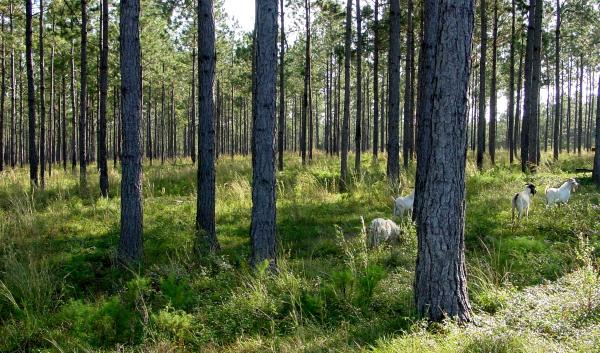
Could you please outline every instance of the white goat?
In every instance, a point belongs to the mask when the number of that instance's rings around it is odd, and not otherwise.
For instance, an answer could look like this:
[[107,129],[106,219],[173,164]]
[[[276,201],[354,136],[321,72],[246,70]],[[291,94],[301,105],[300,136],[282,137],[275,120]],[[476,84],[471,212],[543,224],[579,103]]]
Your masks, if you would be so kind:
[[512,220],[514,223],[515,213],[515,208],[518,212],[518,218],[520,221],[524,212],[528,219],[528,214],[529,208],[532,202],[533,195],[535,195],[536,191],[535,186],[529,182],[525,187],[523,191],[516,193],[512,199]]
[[395,198],[397,199],[392,198],[394,202],[394,208],[393,215],[403,217],[408,212],[409,216],[412,215],[414,199],[414,191],[407,196],[403,197],[402,196]]
[[[381,243],[398,243],[400,234],[400,229],[396,223],[391,220],[381,218],[377,218],[372,220],[369,227],[366,231],[367,235],[367,246],[370,248],[374,248],[378,247]],[[361,218],[364,232],[364,219]]]
[[551,206],[552,204],[560,202],[561,203],[567,203],[570,197],[571,193],[576,191],[576,189],[579,185],[575,179],[571,178],[564,183],[558,188],[547,187],[545,191],[546,198],[547,204],[546,202],[547,207]]

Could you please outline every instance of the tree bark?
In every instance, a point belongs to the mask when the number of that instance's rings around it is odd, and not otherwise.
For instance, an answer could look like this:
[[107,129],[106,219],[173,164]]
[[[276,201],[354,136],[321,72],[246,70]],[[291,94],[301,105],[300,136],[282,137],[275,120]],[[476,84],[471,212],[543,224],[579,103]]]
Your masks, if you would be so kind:
[[417,149],[417,166],[415,200],[415,217],[417,226],[418,250],[415,278],[415,300],[418,313],[434,321],[442,321],[447,315],[461,322],[470,321],[470,308],[467,290],[464,244],[466,136],[466,122],[467,88],[469,76],[474,9],[473,0],[425,0],[425,31],[421,49],[422,63],[419,85],[421,97]]
[[407,0],[407,48],[406,61],[405,80],[404,103],[403,157],[403,163],[405,168],[408,168],[408,163],[412,158],[412,153],[414,146],[411,145],[412,139],[414,135],[413,127],[414,105],[413,82],[414,50],[413,19],[413,0]]
[[302,164],[306,165],[307,149],[307,127],[309,111],[311,108],[309,104],[310,76],[310,17],[309,0],[304,0],[305,8],[305,29],[306,33],[305,56],[304,79],[304,85],[302,107],[301,136],[300,141]]
[[1,83],[0,94],[0,172],[4,170],[5,145],[4,138],[5,140],[4,131],[4,111],[6,92],[6,83],[5,78],[6,74],[5,55],[5,42],[6,42],[4,30],[4,18],[3,15],[0,19],[1,23],[0,28],[2,36],[1,53],[2,56],[0,65],[1,67],[1,78],[0,85]]
[[25,39],[26,53],[26,67],[27,75],[28,97],[28,137],[29,143],[28,142],[30,172],[30,179],[34,186],[38,186],[38,175],[37,171],[38,167],[38,156],[36,150],[35,128],[36,122],[35,88],[34,84],[33,69],[32,36],[32,20],[33,16],[32,9],[32,0],[26,0],[26,35]]
[[480,4],[481,34],[480,67],[479,65],[480,70],[479,74],[480,78],[479,89],[479,113],[477,127],[477,149],[476,162],[478,170],[483,168],[483,161],[485,149],[486,112],[486,72],[487,50],[487,25],[486,4],[486,0],[481,0]]
[[362,109],[362,42],[361,15],[360,4],[360,0],[356,0],[357,35],[357,40],[356,59],[357,65],[356,100],[356,109],[355,132],[355,172],[357,176],[360,176],[361,152],[362,150],[361,145],[362,123],[361,119]]
[[347,164],[349,144],[349,130],[350,108],[350,71],[351,49],[351,31],[352,9],[352,0],[347,0],[345,29],[344,70],[344,107],[341,136],[341,149],[340,172],[340,191],[344,191],[347,189],[348,177],[348,169]]
[[285,37],[284,14],[284,5],[283,0],[280,0],[279,7],[281,27],[280,30],[280,42],[279,65],[279,101],[278,146],[278,169],[283,172],[284,166],[284,140],[285,118],[285,77],[284,73]]
[[556,18],[555,41],[555,113],[553,132],[553,158],[556,162],[559,158],[560,146],[559,140],[561,113],[560,104],[561,100],[560,93],[560,37],[561,15],[561,9],[560,0],[556,0],[557,11]]
[[516,5],[515,0],[511,0],[511,28],[510,45],[509,68],[509,86],[508,109],[508,116],[507,137],[509,153],[509,162],[511,166],[514,161],[515,148],[514,133],[513,133],[515,122],[514,108],[515,102],[514,92],[515,80],[515,72],[514,68],[515,62],[515,39]]
[[372,145],[373,149],[373,159],[377,161],[378,153],[379,144],[378,146],[379,123],[379,0],[375,0],[374,11],[374,38],[373,49],[374,53],[373,66],[373,96],[374,100],[373,107],[373,141]]
[[202,33],[198,38],[198,81],[199,85],[198,100],[199,117],[198,136],[198,175],[196,227],[198,234],[198,245],[200,250],[218,251],[219,245],[216,235],[215,224],[215,139],[213,88],[215,76],[216,55],[215,46],[215,25],[213,15],[213,0],[198,0],[198,33]]
[[121,8],[120,17],[121,79],[121,90],[123,117],[123,148],[121,157],[122,165],[121,198],[121,230],[118,257],[123,263],[138,263],[143,257],[143,213],[142,186],[141,113],[141,57],[139,23],[140,13],[140,0],[122,0],[120,4]]
[[600,187],[600,76],[599,74],[598,86],[598,90],[596,98],[596,106],[595,139],[595,146],[594,163],[592,179],[595,184]]
[[[16,120],[16,89],[15,66],[15,55],[14,42],[11,46],[10,54],[11,88],[11,111],[10,134],[10,163],[13,170],[16,166],[17,158],[16,151],[17,153]],[[14,32],[13,23],[14,19],[13,14],[13,5],[12,0],[9,5],[10,23],[10,34],[13,39],[14,37]]]
[[43,190],[45,187],[45,174],[46,152],[46,138],[45,115],[46,111],[45,104],[45,78],[44,55],[44,47],[43,36],[44,38],[43,23],[43,0],[40,0],[39,39],[39,66],[40,76],[39,80],[40,94],[40,130],[39,145],[40,167],[40,185]]
[[106,132],[107,126],[106,117],[107,111],[108,81],[108,25],[109,16],[108,9],[108,0],[102,0],[102,22],[101,26],[102,44],[100,55],[100,101],[99,120],[98,165],[100,177],[99,183],[102,196],[108,197],[109,182],[108,177]]
[[399,0],[391,0],[390,5],[390,32],[389,36],[390,40],[389,46],[388,67],[388,139],[387,147],[388,155],[387,173],[388,181],[393,185],[397,185],[399,181],[399,119],[400,109],[399,105],[400,57],[400,7]]
[[252,164],[253,168],[252,179],[252,198],[251,243],[252,251],[250,263],[255,268],[267,260],[272,271],[276,270],[276,208],[275,185],[275,151],[274,140],[276,112],[275,106],[276,98],[276,66],[271,64],[277,60],[277,0],[258,0],[256,4],[256,12],[254,60],[254,107],[252,145]]
[[497,111],[497,99],[496,95],[497,87],[497,52],[498,30],[498,9],[497,0],[494,0],[494,9],[493,32],[492,57],[492,72],[490,92],[490,113],[489,136],[489,152],[492,165],[495,165],[496,142]]
[[80,83],[80,103],[79,120],[79,139],[78,144],[79,152],[80,174],[80,187],[83,192],[87,187],[87,140],[86,136],[87,124],[87,0],[81,0],[81,12],[82,16],[81,23],[81,54]]

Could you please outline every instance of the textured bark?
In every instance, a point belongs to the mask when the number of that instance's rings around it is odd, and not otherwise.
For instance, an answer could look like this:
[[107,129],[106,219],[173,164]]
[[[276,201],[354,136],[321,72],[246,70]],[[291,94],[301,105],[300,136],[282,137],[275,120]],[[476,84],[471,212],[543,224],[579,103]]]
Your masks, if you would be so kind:
[[6,82],[5,78],[6,74],[5,56],[6,52],[5,43],[6,41],[4,31],[4,17],[0,19],[1,23],[0,27],[2,36],[1,52],[2,50],[1,56],[2,54],[0,65],[1,74],[0,101],[0,172],[3,171],[4,167],[5,147],[4,124],[5,115],[4,117],[4,110],[6,94]]
[[373,49],[374,53],[373,66],[373,95],[374,99],[373,106],[373,141],[372,145],[373,149],[373,159],[376,160],[378,156],[378,152],[379,144],[378,146],[379,124],[379,0],[375,0],[374,11],[374,38]]
[[560,93],[560,36],[561,14],[561,9],[560,0],[556,0],[557,11],[556,18],[555,41],[555,104],[553,134],[553,159],[557,161],[559,157],[560,147],[559,139],[561,114],[560,104],[561,100]]
[[496,95],[497,87],[497,48],[498,26],[498,9],[497,0],[494,0],[494,10],[492,46],[492,71],[490,91],[490,112],[489,135],[489,147],[488,145],[491,163],[495,165],[496,139],[497,111],[497,99]]
[[349,130],[350,108],[350,70],[351,48],[351,30],[352,8],[352,0],[347,0],[345,29],[344,70],[344,107],[341,136],[341,149],[340,172],[340,190],[344,192],[347,188],[348,176],[348,169],[347,164],[349,144]]
[[476,160],[477,168],[480,169],[483,167],[483,161],[485,149],[486,115],[486,72],[487,50],[487,25],[486,4],[486,0],[481,0],[480,5],[481,32],[480,67],[479,65],[480,70],[479,75],[480,79],[479,86],[479,112],[477,124],[477,151]]
[[67,169],[67,162],[68,158],[67,153],[67,130],[66,107],[66,91],[67,89],[65,76],[63,74],[62,79],[62,112],[61,135],[61,158],[63,166],[63,169],[66,173]]
[[43,39],[44,35],[43,14],[44,13],[43,6],[43,0],[41,0],[40,3],[39,36],[39,68],[40,76],[39,80],[40,102],[40,126],[39,145],[40,167],[40,185],[43,190],[45,187],[46,141],[46,134],[45,117],[46,113],[45,100],[45,77],[44,54],[44,43]]
[[213,89],[216,62],[215,39],[215,27],[213,15],[213,0],[198,0],[198,33],[202,33],[198,38],[198,80],[199,84],[198,101],[199,116],[198,137],[199,146],[198,155],[198,186],[196,224],[196,228],[198,232],[198,245],[213,252],[219,249],[219,244],[216,236],[215,223],[215,131],[213,119],[214,112]]
[[38,186],[38,175],[37,171],[38,167],[38,156],[36,150],[35,128],[36,122],[35,90],[33,72],[32,33],[32,19],[33,15],[32,10],[32,0],[26,0],[26,30],[25,42],[26,50],[26,67],[27,75],[28,97],[28,149],[30,169],[30,179],[34,186]]
[[578,106],[578,110],[576,110],[577,127],[576,142],[577,146],[577,151],[578,155],[581,155],[582,149],[582,134],[583,128],[582,130],[583,116],[583,96],[584,92],[583,83],[583,55],[581,55],[579,63],[579,85]]
[[362,34],[361,23],[360,0],[356,0],[357,35],[356,64],[357,75],[356,90],[357,88],[356,97],[356,109],[355,132],[355,171],[357,175],[360,175],[361,151],[362,151],[361,147],[362,121],[361,117],[362,111],[362,61]]
[[508,116],[507,137],[509,153],[509,162],[511,165],[514,161],[515,148],[514,131],[513,133],[515,122],[514,110],[515,102],[514,92],[515,86],[515,72],[514,68],[515,62],[515,33],[516,9],[515,0],[511,0],[511,28],[510,45],[509,68],[509,81]]
[[279,6],[281,27],[280,30],[280,43],[279,66],[279,107],[278,140],[278,169],[283,172],[284,166],[284,146],[285,112],[285,85],[284,66],[285,44],[284,10],[284,5],[283,0],[280,0]]
[[310,17],[309,0],[304,0],[305,12],[305,28],[306,34],[305,55],[304,78],[304,84],[302,100],[301,134],[300,139],[300,143],[302,164],[305,165],[307,156],[307,133],[309,109],[311,108],[309,104],[310,76]]
[[400,109],[399,105],[400,57],[400,7],[399,0],[391,0],[390,5],[390,37],[388,63],[388,130],[388,138],[387,149],[388,153],[387,174],[388,180],[392,185],[396,185],[399,181],[399,119]]
[[81,190],[85,190],[87,187],[87,143],[88,139],[86,138],[87,124],[87,0],[81,0],[81,12],[82,16],[81,21],[81,50],[80,54],[81,58],[80,79],[80,96],[79,127],[79,139],[78,143],[80,171],[80,186]]
[[415,300],[418,313],[434,321],[442,321],[447,315],[463,322],[470,320],[470,306],[468,300],[464,246],[465,188],[467,88],[469,75],[474,9],[473,0],[425,0],[425,21],[424,36],[421,49],[422,65],[419,81],[420,101],[420,115],[417,146],[417,164],[415,202],[415,217],[417,226],[418,250],[415,278]]
[[70,61],[71,65],[70,86],[70,90],[72,122],[71,145],[71,159],[72,169],[74,173],[75,171],[77,160],[77,135],[76,131],[77,121],[76,98],[75,87],[75,66],[74,41],[71,44],[71,59]]
[[[527,136],[528,151],[526,160],[530,171],[535,171],[536,167],[539,163],[538,154],[539,156],[539,126],[538,122],[539,106],[539,90],[541,79],[541,44],[543,5],[543,0],[531,0],[531,4],[530,17],[532,14],[528,29],[528,50],[531,43],[531,54],[529,84],[527,82],[527,56],[526,59],[526,74],[525,97],[526,98],[524,116],[524,122],[523,126],[525,127],[525,120],[527,120],[527,127],[528,131]],[[532,41],[529,41],[529,31],[531,31]]]
[[596,98],[596,108],[595,131],[595,150],[593,172],[592,179],[595,184],[600,187],[600,77],[599,75],[598,86],[598,90]]
[[523,47],[520,51],[519,60],[519,64],[517,76],[517,84],[516,101],[515,124],[514,129],[513,136],[515,155],[517,155],[517,147],[521,145],[521,125],[521,103],[523,79],[523,61],[524,57],[523,52]]
[[407,0],[407,48],[406,61],[405,80],[404,103],[404,118],[403,141],[403,163],[405,168],[407,168],[409,160],[412,160],[412,152],[414,148],[413,140],[414,132],[413,127],[414,105],[413,83],[414,63],[414,46],[413,23],[413,0]]
[[254,107],[252,145],[252,197],[251,242],[252,252],[250,262],[253,268],[268,260],[271,271],[276,269],[276,208],[275,185],[275,156],[274,135],[275,131],[276,73],[276,66],[271,64],[277,60],[277,0],[258,0],[256,4],[255,44],[254,53]]
[[130,264],[139,262],[143,255],[143,241],[142,237],[143,225],[142,176],[141,105],[141,54],[139,28],[140,0],[123,0],[119,3],[121,7],[120,16],[121,90],[123,117],[123,148],[121,157],[122,163],[121,202],[121,230],[118,254],[120,261]]
[[107,160],[107,144],[106,137],[107,123],[106,119],[107,109],[108,81],[108,15],[108,0],[101,0],[102,6],[102,21],[101,25],[102,45],[100,55],[100,108],[99,113],[98,158],[98,165],[100,177],[99,181],[101,193],[103,197],[108,197],[108,190],[109,186]]
[[[192,163],[196,163],[197,154],[196,151],[196,129],[197,125],[196,102],[196,59],[196,49],[194,46],[192,53],[192,76],[191,99],[191,113],[190,120],[191,120],[189,137],[190,135],[190,154],[192,161]],[[150,160],[152,157],[150,154]],[[194,40],[196,40],[195,37],[194,35]]]
[[[17,160],[17,153],[16,118],[16,88],[15,65],[15,55],[14,44],[15,43],[11,44],[10,57],[10,64],[11,80],[10,84],[11,88],[11,110],[10,133],[10,147],[9,156],[11,167],[15,168]],[[13,19],[14,21],[13,12],[13,5],[12,0],[9,5],[10,21],[10,33],[12,38],[14,36]],[[21,101],[23,96],[20,96]]]

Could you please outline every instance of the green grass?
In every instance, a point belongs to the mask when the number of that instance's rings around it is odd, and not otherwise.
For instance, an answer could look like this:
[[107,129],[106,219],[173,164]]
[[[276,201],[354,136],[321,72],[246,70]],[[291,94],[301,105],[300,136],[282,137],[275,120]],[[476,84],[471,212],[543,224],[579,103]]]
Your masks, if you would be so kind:
[[[362,176],[354,176],[348,193],[338,193],[339,160],[319,155],[304,169],[295,156],[287,155],[286,170],[277,175],[277,212],[280,274],[276,277],[248,268],[251,197],[251,167],[249,157],[222,158],[217,165],[217,233],[223,250],[216,256],[198,259],[193,251],[196,190],[196,168],[187,161],[144,166],[144,264],[126,271],[114,265],[119,232],[119,173],[110,171],[110,199],[100,199],[95,169],[89,167],[89,192],[80,194],[77,175],[54,169],[45,191],[30,190],[27,170],[6,171],[0,178],[0,351],[108,351],[303,352],[475,352],[598,351],[600,332],[600,283],[597,258],[600,253],[600,190],[591,184],[589,174],[575,175],[574,168],[590,166],[591,156],[561,156],[560,163],[544,163],[535,175],[523,175],[517,166],[508,167],[505,154],[500,154],[498,166],[479,172],[468,162],[466,240],[470,298],[475,314],[473,324],[458,326],[450,322],[440,325],[426,325],[414,316],[412,285],[416,250],[415,227],[402,221],[404,239],[398,246],[367,252],[359,218],[391,217],[392,205],[390,197],[408,193],[414,184],[414,165],[402,172],[400,190],[391,190],[385,181],[385,159],[372,163],[367,155]],[[515,226],[510,223],[510,199],[527,182],[534,182],[542,192],[536,196],[529,219]],[[545,209],[542,189],[576,175],[582,186],[567,205]]]

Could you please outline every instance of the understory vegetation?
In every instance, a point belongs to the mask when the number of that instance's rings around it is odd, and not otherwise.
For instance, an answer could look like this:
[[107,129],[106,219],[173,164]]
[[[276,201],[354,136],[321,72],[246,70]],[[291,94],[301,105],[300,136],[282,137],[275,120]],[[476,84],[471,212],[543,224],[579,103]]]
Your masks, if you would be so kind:
[[[223,250],[216,256],[202,257],[195,254],[196,167],[186,160],[144,166],[144,261],[141,267],[124,270],[114,263],[119,234],[119,173],[110,170],[111,193],[108,200],[100,197],[96,174],[89,175],[88,193],[80,194],[77,174],[54,170],[44,192],[30,189],[27,169],[7,170],[0,181],[0,352],[22,351],[260,352],[600,352],[600,284],[598,256],[600,252],[600,190],[591,183],[590,173],[577,173],[576,168],[591,168],[591,153],[578,157],[562,155],[560,162],[542,164],[535,175],[522,175],[518,165],[509,167],[503,152],[495,165],[478,172],[470,160],[467,166],[466,250],[470,300],[475,315],[472,323],[460,326],[450,322],[429,325],[415,317],[412,286],[417,246],[415,227],[407,220],[396,219],[402,228],[401,244],[372,251],[366,249],[360,216],[367,222],[376,217],[391,218],[393,196],[408,194],[413,187],[414,166],[402,172],[400,190],[390,190],[385,179],[385,159],[366,163],[361,177],[355,175],[348,193],[338,193],[338,161],[320,154],[304,169],[293,155],[286,155],[286,170],[277,174],[278,275],[270,275],[266,267],[253,272],[248,265],[251,200],[251,159],[246,157],[221,158],[217,166],[217,234]],[[528,182],[534,183],[540,191],[527,220],[511,225],[510,197]],[[568,204],[545,209],[543,191],[546,186],[557,186],[572,176],[582,184]]]

